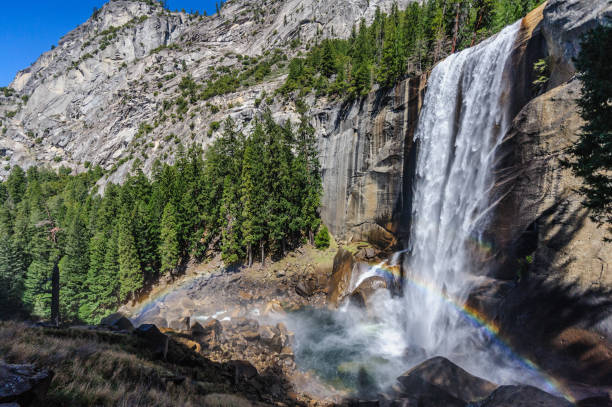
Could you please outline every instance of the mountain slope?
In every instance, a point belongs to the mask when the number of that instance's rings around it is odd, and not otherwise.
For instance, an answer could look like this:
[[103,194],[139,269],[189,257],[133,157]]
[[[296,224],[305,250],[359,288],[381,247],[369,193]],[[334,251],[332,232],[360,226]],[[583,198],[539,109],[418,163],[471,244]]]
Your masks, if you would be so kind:
[[[205,144],[211,143],[210,124],[231,115],[241,125],[246,125],[258,111],[255,101],[265,90],[269,95],[284,80],[285,60],[319,38],[330,36],[348,36],[353,25],[363,18],[371,20],[377,7],[386,10],[392,6],[393,0],[341,0],[329,2],[287,0],[259,2],[236,0],[226,3],[220,16],[207,17],[166,11],[157,2],[147,1],[114,0],[110,2],[83,24],[62,38],[56,48],[43,54],[32,66],[18,73],[10,87],[16,94],[1,101],[0,116],[10,112],[2,125],[7,129],[0,142],[8,165],[30,166],[34,163],[83,169],[88,161],[108,169],[119,163],[109,180],[121,182],[137,158],[147,173],[156,158],[171,160],[180,140],[185,144],[194,141]],[[179,98],[181,79],[189,75],[194,81],[187,85],[204,86],[207,80],[237,67],[244,73],[252,65],[272,58],[270,51],[279,48],[275,62],[263,80],[247,76],[237,91],[191,103]],[[296,118],[291,109],[271,100],[267,104],[282,118]],[[399,5],[404,8],[411,0],[401,0]],[[2,168],[0,177],[7,175],[7,169]]]

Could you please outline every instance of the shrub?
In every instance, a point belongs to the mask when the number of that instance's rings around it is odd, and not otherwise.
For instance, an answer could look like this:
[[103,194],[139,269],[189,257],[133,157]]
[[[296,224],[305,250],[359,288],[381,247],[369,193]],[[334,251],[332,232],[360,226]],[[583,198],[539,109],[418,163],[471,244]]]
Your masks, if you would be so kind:
[[319,230],[315,237],[315,244],[316,248],[320,249],[324,249],[329,247],[330,243],[330,238],[328,230],[326,226],[322,225],[319,229]]

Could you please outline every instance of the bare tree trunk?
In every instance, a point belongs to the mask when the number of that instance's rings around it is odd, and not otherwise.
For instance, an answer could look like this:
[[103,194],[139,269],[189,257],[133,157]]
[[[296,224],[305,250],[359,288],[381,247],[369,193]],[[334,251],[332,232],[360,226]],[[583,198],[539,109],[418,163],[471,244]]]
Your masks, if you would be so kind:
[[286,240],[284,237],[281,241],[282,253],[284,257],[286,254]]
[[59,269],[58,262],[55,262],[52,273],[51,310],[51,321],[55,326],[59,326],[59,321],[60,315],[59,308],[60,280]]
[[264,244],[263,239],[260,243],[261,255],[261,261],[262,267],[265,267],[265,255]]
[[308,233],[309,233],[309,239],[310,245],[314,245],[314,232],[310,229]]
[[478,19],[477,23],[474,30],[473,37],[471,42],[470,47],[474,46],[477,36],[477,32],[480,27],[483,17],[484,13],[481,12]]
[[453,33],[453,37],[451,53],[451,54],[455,53],[458,34],[459,20],[459,8],[460,10],[459,4],[456,4],[456,10],[455,23]]
[[247,247],[247,248],[248,266],[251,267],[253,263],[253,256],[252,245],[250,242]]

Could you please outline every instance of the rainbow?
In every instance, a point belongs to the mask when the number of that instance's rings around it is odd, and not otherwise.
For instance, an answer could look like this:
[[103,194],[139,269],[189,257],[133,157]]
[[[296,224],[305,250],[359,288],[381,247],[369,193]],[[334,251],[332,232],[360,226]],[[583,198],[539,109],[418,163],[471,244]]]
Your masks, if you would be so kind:
[[[533,360],[521,355],[512,349],[509,341],[503,338],[500,334],[500,329],[499,325],[491,321],[482,313],[469,305],[460,303],[431,283],[417,278],[404,276],[404,284],[408,284],[420,290],[433,294],[447,305],[458,311],[461,316],[472,325],[477,328],[482,328],[489,339],[513,360],[517,361],[520,365],[537,374],[547,386],[547,391],[559,394],[574,405],[576,400],[561,382],[548,374],[536,364]],[[385,266],[386,263],[371,266],[372,269],[385,278],[394,281],[398,281],[402,279],[399,266],[395,265]]]

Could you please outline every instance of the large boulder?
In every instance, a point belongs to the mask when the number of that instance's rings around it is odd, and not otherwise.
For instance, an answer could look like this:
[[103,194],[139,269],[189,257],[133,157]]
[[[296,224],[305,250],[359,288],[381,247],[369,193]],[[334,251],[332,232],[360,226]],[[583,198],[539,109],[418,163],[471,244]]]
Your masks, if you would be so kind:
[[23,406],[28,405],[36,400],[41,401],[43,400],[47,392],[53,376],[53,372],[44,369],[40,370],[31,364],[16,365],[12,364],[7,364],[0,360],[0,403],[17,403]]
[[166,359],[168,351],[169,338],[164,334],[153,324],[142,324],[134,331],[137,336],[143,340],[149,350],[156,356]]
[[134,330],[134,327],[130,320],[127,317],[120,313],[114,313],[106,317],[101,320],[100,325],[109,329],[119,331],[128,331],[130,332]]
[[464,406],[468,403],[484,399],[498,386],[493,383],[472,375],[447,359],[442,357],[435,357],[424,362],[405,373],[396,379],[398,383],[394,388],[399,395],[418,400],[418,406],[422,407],[455,406]]
[[350,297],[350,301],[354,304],[360,307],[367,308],[369,304],[372,297],[377,291],[387,289],[387,281],[382,277],[378,276],[374,276],[366,279],[351,293]]
[[501,386],[485,399],[479,406],[482,407],[572,407],[573,404],[562,398],[554,396],[539,389],[531,386]]
[[328,304],[336,308],[349,293],[351,279],[355,260],[352,253],[340,247],[334,258],[332,275],[329,282],[328,295]]

